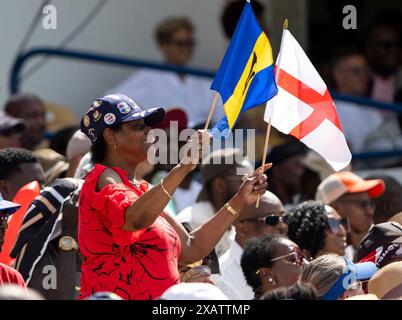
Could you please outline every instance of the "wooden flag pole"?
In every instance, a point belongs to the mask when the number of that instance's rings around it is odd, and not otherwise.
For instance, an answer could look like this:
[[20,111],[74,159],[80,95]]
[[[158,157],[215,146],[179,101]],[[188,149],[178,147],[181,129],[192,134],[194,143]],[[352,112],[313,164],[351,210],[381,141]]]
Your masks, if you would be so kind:
[[205,124],[204,130],[207,130],[209,127],[214,110],[216,105],[219,94],[217,91],[214,96],[214,98],[211,106],[210,109],[207,120]]
[[[265,165],[266,161],[267,152],[269,143],[269,140],[271,128],[271,119],[269,119],[268,125],[266,133],[265,143],[264,146],[262,162],[261,169],[261,174],[263,173],[263,169]],[[256,204],[256,208],[259,208],[260,196],[258,196]]]
[[288,19],[285,19],[283,25],[283,29],[286,29],[287,31],[288,27]]
[[[267,153],[269,142],[270,133],[271,129],[271,118],[269,118],[268,124],[265,141],[263,153],[262,163],[261,170],[261,174],[263,173],[263,169],[265,165]],[[289,20],[285,19],[283,25],[283,29],[288,29],[288,21]],[[261,196],[258,196],[256,204],[256,208],[258,208],[259,207],[260,197]]]

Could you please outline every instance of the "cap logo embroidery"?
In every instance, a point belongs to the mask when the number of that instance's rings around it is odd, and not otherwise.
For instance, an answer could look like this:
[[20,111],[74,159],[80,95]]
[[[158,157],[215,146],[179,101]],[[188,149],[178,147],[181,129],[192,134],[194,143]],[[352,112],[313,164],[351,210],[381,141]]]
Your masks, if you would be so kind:
[[95,122],[99,120],[101,118],[102,114],[98,111],[97,110],[93,113],[93,117]]
[[114,123],[115,123],[116,119],[116,116],[112,113],[107,113],[104,118],[104,122],[108,125],[110,125]]
[[88,127],[90,123],[90,119],[88,115],[85,115],[83,118],[83,123],[85,127]]
[[124,115],[128,114],[131,110],[131,107],[125,102],[121,102],[117,104],[117,108],[118,108],[120,113]]
[[95,107],[99,107],[102,103],[102,101],[101,100],[97,100],[93,102],[93,106]]
[[88,134],[91,140],[94,142],[98,139],[97,138],[95,135],[95,129],[91,128],[88,130]]

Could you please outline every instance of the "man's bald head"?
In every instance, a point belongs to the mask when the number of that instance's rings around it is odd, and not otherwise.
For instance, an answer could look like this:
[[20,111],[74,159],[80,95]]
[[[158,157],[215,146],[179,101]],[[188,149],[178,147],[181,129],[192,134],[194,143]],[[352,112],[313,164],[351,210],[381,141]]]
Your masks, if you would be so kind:
[[269,214],[275,214],[279,215],[284,211],[284,207],[280,199],[274,194],[272,192],[266,191],[262,197],[261,195],[259,207],[257,209],[255,203],[249,206],[243,210],[241,220],[247,219],[262,218],[266,217]]
[[[284,206],[278,197],[274,194],[268,191],[260,198],[260,203],[258,208],[253,204],[244,209],[241,213],[241,217],[234,224],[236,231],[236,235],[235,239],[240,246],[243,247],[245,242],[252,237],[259,237],[270,233],[275,234],[287,234],[287,227],[280,217],[284,214]],[[271,224],[267,224],[268,221]]]

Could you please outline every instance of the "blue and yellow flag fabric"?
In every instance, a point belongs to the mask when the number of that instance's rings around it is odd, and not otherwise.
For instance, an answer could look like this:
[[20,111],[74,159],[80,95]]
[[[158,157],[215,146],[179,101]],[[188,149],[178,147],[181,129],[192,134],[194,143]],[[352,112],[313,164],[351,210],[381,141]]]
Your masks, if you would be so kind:
[[228,128],[232,129],[236,123],[241,113],[251,108],[259,105],[269,100],[277,94],[277,88],[274,75],[274,63],[271,45],[267,37],[259,25],[256,19],[250,3],[247,2],[244,8],[238,24],[227,51],[210,88],[217,91],[221,94],[226,115],[216,127],[221,131]]

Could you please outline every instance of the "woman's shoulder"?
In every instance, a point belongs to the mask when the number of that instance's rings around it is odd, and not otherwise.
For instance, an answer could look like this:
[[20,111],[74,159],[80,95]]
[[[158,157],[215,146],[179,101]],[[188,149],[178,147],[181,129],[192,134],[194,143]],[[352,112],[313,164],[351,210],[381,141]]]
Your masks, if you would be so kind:
[[123,185],[127,187],[131,187],[132,189],[132,184],[128,181],[127,173],[123,170],[119,168],[115,167],[103,167],[103,171],[99,174],[96,185],[96,191],[99,191],[109,186]]
[[115,184],[124,183],[122,176],[121,177],[122,173],[117,171],[118,169],[105,166],[100,164],[96,164],[91,172],[86,176],[85,183],[87,185],[95,185],[97,191],[101,190],[106,186],[111,184]]
[[99,190],[110,184],[116,184],[123,183],[123,181],[121,177],[118,172],[116,172],[113,168],[107,167],[105,167],[103,171],[99,176],[97,184]]

